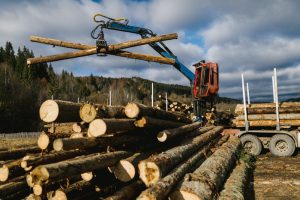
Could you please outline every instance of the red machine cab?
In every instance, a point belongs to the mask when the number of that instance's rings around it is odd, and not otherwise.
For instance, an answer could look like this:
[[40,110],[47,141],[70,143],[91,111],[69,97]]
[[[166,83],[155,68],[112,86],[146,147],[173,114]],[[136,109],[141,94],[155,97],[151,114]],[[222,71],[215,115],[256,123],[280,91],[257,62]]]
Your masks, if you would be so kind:
[[195,68],[195,75],[193,93],[195,99],[199,99],[203,98],[210,97],[217,95],[219,90],[219,85],[218,68],[218,64],[216,63],[211,62],[205,63],[205,61],[201,61],[193,65]]

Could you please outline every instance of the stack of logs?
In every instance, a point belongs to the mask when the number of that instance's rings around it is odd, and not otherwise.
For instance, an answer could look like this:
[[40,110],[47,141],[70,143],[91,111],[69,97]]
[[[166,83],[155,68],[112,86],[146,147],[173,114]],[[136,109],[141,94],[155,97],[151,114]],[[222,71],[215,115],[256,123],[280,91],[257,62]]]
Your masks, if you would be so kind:
[[[168,110],[172,112],[178,112],[183,113],[187,116],[191,116],[193,112],[193,106],[192,104],[188,104],[182,103],[178,101],[173,101],[169,99],[168,100]],[[155,106],[159,109],[164,109],[165,111],[166,105],[166,98],[164,96],[160,95],[159,94],[159,99],[161,99],[160,103],[157,105]]]
[[27,148],[11,151],[0,151],[0,174],[0,199],[85,199],[123,200],[128,199],[165,199],[169,197],[173,199],[212,199],[218,196],[243,195],[247,178],[247,165],[241,163],[236,166],[238,154],[241,148],[240,142],[237,138],[226,135],[222,136],[223,127],[203,127],[200,122],[192,123],[189,119],[182,115],[157,109],[134,103],[130,103],[126,106],[109,106],[75,103],[56,100],[47,100],[40,106],[40,116],[43,121],[49,123],[38,139],[38,147]]
[[[276,127],[276,107],[275,103],[261,103],[259,104],[253,104],[247,105],[247,115],[248,122],[250,127]],[[279,118],[280,126],[293,127],[300,127],[300,102],[284,102],[279,104]],[[244,109],[243,104],[238,104],[235,110],[236,117],[234,121],[233,119],[233,124],[237,127],[245,127],[245,122]]]

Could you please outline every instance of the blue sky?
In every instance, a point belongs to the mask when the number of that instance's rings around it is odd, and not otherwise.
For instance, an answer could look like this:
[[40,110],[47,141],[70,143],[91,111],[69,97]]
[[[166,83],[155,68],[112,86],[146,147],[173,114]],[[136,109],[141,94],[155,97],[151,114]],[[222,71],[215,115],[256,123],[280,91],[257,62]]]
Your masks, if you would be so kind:
[[[71,50],[31,43],[29,39],[29,35],[35,35],[89,44],[95,44],[94,40],[90,37],[90,33],[96,24],[92,21],[92,17],[95,13],[100,12],[112,17],[125,17],[129,19],[129,24],[150,28],[154,33],[163,34],[177,32],[180,39],[165,42],[185,65],[193,71],[192,64],[201,59],[218,62],[220,67],[220,95],[235,98],[241,98],[241,81],[240,74],[244,72],[246,81],[249,82],[251,97],[255,100],[271,100],[272,96],[271,78],[273,67],[278,67],[279,93],[281,99],[300,96],[300,19],[299,15],[300,1],[294,0],[250,0],[230,1],[214,0],[153,0],[149,1],[111,0],[94,1],[90,0],[21,0],[17,1],[0,1],[0,46],[7,41],[12,41],[15,47],[26,45],[34,51],[36,55],[49,55],[69,51]],[[126,77],[137,76],[161,82],[188,85],[189,81],[171,66],[144,62],[111,56],[104,57],[91,56],[81,58],[51,63],[58,73],[63,69],[70,71],[79,76],[91,74],[110,77]],[[107,40],[111,44],[139,38],[137,35],[112,31],[105,31]],[[157,55],[150,47],[145,46],[129,49],[133,51]]]

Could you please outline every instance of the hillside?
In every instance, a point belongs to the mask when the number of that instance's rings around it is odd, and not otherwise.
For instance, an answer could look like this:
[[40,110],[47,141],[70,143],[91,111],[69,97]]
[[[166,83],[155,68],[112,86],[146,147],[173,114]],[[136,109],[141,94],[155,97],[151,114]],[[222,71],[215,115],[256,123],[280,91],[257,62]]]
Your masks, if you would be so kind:
[[[151,85],[152,81],[137,77],[127,78],[108,78],[91,75],[86,77],[75,77],[71,72],[63,71],[59,74],[55,73],[51,64],[40,64],[31,66],[27,66],[26,59],[30,57],[34,57],[34,53],[25,47],[18,49],[16,53],[11,43],[7,42],[5,47],[0,47],[0,113],[0,132],[37,131],[40,126],[38,116],[39,105],[45,100],[51,98],[73,101],[85,101],[96,103],[107,104],[109,97],[109,91],[112,90],[112,105],[124,105],[132,101],[150,105],[151,97]],[[159,100],[158,96],[167,92],[170,99],[174,101],[179,101],[185,103],[191,103],[191,91],[189,87],[185,86],[170,84],[166,84],[154,82],[154,96],[155,100]],[[220,98],[217,102],[234,103],[238,101],[228,98]]]

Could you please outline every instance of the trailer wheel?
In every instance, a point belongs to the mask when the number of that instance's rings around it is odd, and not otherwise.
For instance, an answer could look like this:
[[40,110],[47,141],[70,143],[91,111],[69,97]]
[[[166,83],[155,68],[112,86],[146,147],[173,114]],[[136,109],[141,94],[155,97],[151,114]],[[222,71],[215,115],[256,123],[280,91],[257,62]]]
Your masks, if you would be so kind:
[[290,136],[282,134],[275,134],[271,139],[269,145],[269,149],[272,154],[276,156],[292,156],[295,150],[296,146],[294,141]]
[[254,135],[247,134],[242,136],[241,135],[240,139],[245,150],[249,153],[256,156],[261,154],[262,148],[262,144],[258,137]]

